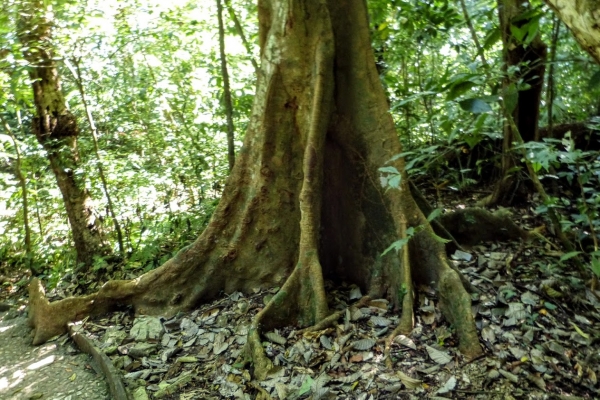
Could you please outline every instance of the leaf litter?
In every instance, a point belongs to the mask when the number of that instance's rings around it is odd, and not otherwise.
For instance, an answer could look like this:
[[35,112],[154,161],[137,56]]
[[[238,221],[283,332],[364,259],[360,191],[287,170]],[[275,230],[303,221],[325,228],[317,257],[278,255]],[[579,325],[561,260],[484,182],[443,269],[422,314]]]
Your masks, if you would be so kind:
[[439,313],[437,294],[424,288],[418,292],[415,304],[415,326],[411,332],[391,338],[389,352],[385,352],[386,340],[399,322],[399,314],[386,299],[373,299],[358,307],[352,306],[364,298],[361,289],[352,285],[327,289],[331,311],[341,311],[339,321],[332,327],[314,332],[287,327],[263,333],[263,348],[275,367],[265,381],[259,382],[252,379],[252,366],[241,363],[247,333],[253,318],[279,288],[245,294],[237,292],[187,313],[180,313],[171,318],[134,316],[126,310],[84,324],[85,332],[122,372],[125,383],[135,399],[330,399],[467,399],[589,399],[600,398],[598,379],[600,372],[600,308],[599,293],[592,293],[572,270],[558,265],[556,252],[535,243],[477,245],[449,259],[480,292],[472,294],[472,309],[486,355],[478,360],[466,360],[457,350],[457,339],[452,329]]

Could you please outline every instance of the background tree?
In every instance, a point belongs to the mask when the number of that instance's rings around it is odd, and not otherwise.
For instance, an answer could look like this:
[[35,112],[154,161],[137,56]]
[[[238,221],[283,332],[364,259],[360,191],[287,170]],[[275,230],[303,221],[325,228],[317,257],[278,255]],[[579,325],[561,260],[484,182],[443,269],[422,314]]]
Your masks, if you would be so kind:
[[225,47],[225,39],[223,17],[223,8],[221,0],[217,0],[217,13],[219,36],[219,43],[221,70],[223,85],[223,103],[225,108],[227,123],[227,134],[228,156],[229,170],[233,169],[235,161],[234,132],[233,115],[233,110],[229,77]]
[[517,164],[513,147],[518,134],[524,142],[539,140],[538,125],[540,113],[540,104],[544,80],[546,52],[546,46],[541,40],[539,30],[539,20],[542,14],[531,7],[529,2],[505,0],[498,2],[498,9],[503,49],[504,70],[505,74],[502,84],[502,97],[505,120],[503,127],[502,156],[500,178],[491,195],[483,201],[486,205],[505,204],[510,203],[509,199],[514,198],[514,189],[519,180],[515,171]]
[[43,1],[33,0],[24,4],[20,11],[20,22],[19,37],[23,46],[24,57],[29,63],[29,71],[36,110],[36,116],[32,124],[32,128],[39,142],[44,148],[62,195],[73,235],[73,239],[77,253],[77,262],[87,268],[92,265],[96,256],[106,255],[108,249],[102,237],[101,224],[89,193],[85,186],[85,178],[81,170],[77,144],[79,130],[76,119],[67,108],[61,89],[61,84],[53,54],[51,38],[52,21],[48,18],[51,12]]

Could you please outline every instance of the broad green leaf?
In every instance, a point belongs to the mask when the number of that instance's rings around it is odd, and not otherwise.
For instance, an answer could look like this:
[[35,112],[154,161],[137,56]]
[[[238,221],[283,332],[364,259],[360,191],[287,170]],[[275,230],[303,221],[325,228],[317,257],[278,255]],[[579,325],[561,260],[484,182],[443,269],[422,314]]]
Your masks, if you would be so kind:
[[400,186],[402,175],[398,174],[391,177],[388,181],[388,186],[393,188],[398,189]]
[[484,113],[485,114],[481,114],[477,119],[475,124],[474,131],[477,133],[479,133],[483,127],[486,120],[487,120],[488,114]]
[[394,242],[380,255],[384,256],[389,252],[393,250],[399,251],[400,250],[408,243],[409,238],[405,238]]
[[381,167],[378,169],[380,172],[387,173],[396,174],[400,174],[396,168],[392,166],[384,166],[386,167]]
[[590,266],[592,270],[597,277],[600,277],[600,259],[596,257],[592,257],[591,263]]
[[581,253],[578,251],[573,251],[568,253],[567,253],[562,256],[561,257],[559,261],[562,262],[574,257]]
[[527,30],[527,36],[525,42],[527,44],[529,44],[534,40],[538,33],[539,27],[539,18],[535,18],[526,24]]
[[440,208],[439,208],[432,211],[427,218],[428,221],[430,222],[436,218],[440,215],[442,214],[443,210]]
[[511,34],[517,41],[521,43],[524,39],[527,32],[527,25],[521,26],[523,27],[518,27],[514,25],[511,25],[510,28]]
[[471,81],[464,81],[456,84],[451,87],[446,99],[448,101],[454,100],[455,99],[468,91],[472,88],[477,85],[475,82]]
[[462,109],[476,114],[488,112],[492,110],[490,106],[485,102],[479,99],[465,99],[467,100],[460,101],[459,104]]
[[500,31],[498,28],[494,28],[496,29],[491,30],[487,35],[484,42],[483,47],[485,50],[489,50],[495,43],[499,41],[501,37]]
[[299,390],[298,395],[301,396],[309,392],[314,381],[313,380],[310,376],[307,376],[303,382]]

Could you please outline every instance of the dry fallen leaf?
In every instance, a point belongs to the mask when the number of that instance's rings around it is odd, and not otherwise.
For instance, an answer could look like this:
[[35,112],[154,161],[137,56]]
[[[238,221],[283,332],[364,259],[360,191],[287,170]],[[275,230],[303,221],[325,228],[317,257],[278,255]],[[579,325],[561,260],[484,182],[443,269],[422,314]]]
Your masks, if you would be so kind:
[[411,377],[407,375],[400,371],[397,371],[397,374],[403,384],[409,389],[415,389],[421,386],[422,382],[422,381]]
[[452,360],[450,356],[446,353],[442,351],[436,349],[430,346],[425,346],[428,353],[431,359],[438,364],[442,365],[448,363]]

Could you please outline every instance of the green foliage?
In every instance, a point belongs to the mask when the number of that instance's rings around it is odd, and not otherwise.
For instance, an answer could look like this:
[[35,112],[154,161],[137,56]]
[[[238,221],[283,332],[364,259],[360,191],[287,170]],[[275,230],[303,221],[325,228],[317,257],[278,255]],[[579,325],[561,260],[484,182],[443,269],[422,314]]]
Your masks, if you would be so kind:
[[[55,15],[52,40],[67,103],[79,122],[81,133],[77,141],[82,165],[74,174],[85,178],[106,231],[106,239],[116,251],[116,236],[98,173],[99,161],[95,155],[85,110],[75,78],[66,63],[79,66],[88,106],[98,129],[98,143],[109,190],[125,237],[124,274],[155,268],[197,237],[211,216],[227,176],[225,118],[220,107],[223,95],[218,58],[215,8],[212,2],[143,0],[99,1],[47,0]],[[405,148],[403,153],[408,177],[461,191],[478,183],[498,160],[497,148],[503,125],[500,100],[510,112],[515,109],[518,92],[528,87],[518,80],[503,89],[502,79],[529,67],[527,63],[504,70],[496,1],[466,0],[466,5],[489,68],[485,70],[457,3],[446,0],[372,0],[368,1],[373,45],[382,82],[387,92],[391,113]],[[16,148],[0,126],[0,232],[0,268],[29,268],[56,284],[66,272],[72,272],[75,257],[63,204],[44,152],[32,133],[33,99],[28,70],[17,35],[18,15],[24,0],[7,0],[0,7],[0,113],[15,134],[27,185],[33,256],[25,254],[22,193],[15,175]],[[597,218],[597,160],[592,153],[567,149],[562,141],[529,145],[528,152],[537,172],[581,186],[578,200],[566,202],[557,196],[546,206],[562,210],[564,228],[588,239]],[[552,123],[586,119],[597,113],[600,91],[600,74],[564,28],[559,37],[554,73],[556,87]],[[255,1],[231,1],[250,44],[249,56],[230,20],[226,20],[226,45],[232,83],[237,148],[241,145],[254,94],[255,72],[248,57],[258,58],[258,24]],[[528,46],[538,33],[547,43],[551,35],[548,10],[536,8],[512,22],[512,35]],[[381,184],[388,190],[399,190],[403,184],[403,172],[388,164],[380,169]],[[98,259],[93,268],[98,274],[107,272],[115,263],[114,259]],[[405,242],[399,241],[386,251],[401,249]],[[547,122],[547,113],[542,112],[541,126]]]
[[[216,36],[217,26],[214,5],[185,0],[174,2],[127,0],[99,2],[50,1],[56,18],[51,43],[57,56],[65,97],[80,126],[78,145],[82,163],[76,174],[87,177],[86,186],[92,195],[111,247],[117,251],[116,237],[98,174],[98,164],[82,99],[78,91],[76,78],[61,59],[79,66],[89,108],[98,129],[98,143],[108,186],[124,236],[126,251],[123,271],[146,270],[156,267],[196,238],[210,218],[227,176],[225,117],[219,106],[222,95]],[[25,2],[14,0],[0,6],[0,113],[17,137],[29,194],[29,222],[32,229],[33,259],[26,258],[23,245],[23,211],[14,168],[15,148],[11,141],[0,135],[0,230],[7,233],[0,238],[0,269],[29,267],[55,285],[66,272],[73,271],[74,252],[61,196],[43,150],[30,130],[33,115],[31,86],[17,37],[17,11]],[[235,109],[236,145],[240,147],[253,98],[255,74],[247,53],[231,21],[227,20],[226,41]],[[255,4],[232,1],[234,8],[256,57],[255,41],[257,30]],[[110,270],[116,259],[96,259],[91,269],[100,274]]]
[[[600,225],[600,152],[577,150],[568,132],[563,140],[547,139],[541,142],[531,142],[520,146],[526,150],[526,157],[531,163],[535,172],[545,181],[560,181],[564,192],[551,197],[548,202],[539,206],[536,210],[540,215],[546,215],[550,208],[556,209],[561,217],[561,225],[564,231],[569,233],[579,244],[580,251],[575,251],[563,255],[559,261],[561,263],[582,253],[591,255],[590,267],[593,272],[597,273],[599,264],[597,260]],[[598,130],[598,125],[592,125],[591,128]]]
[[393,166],[380,167],[379,170],[382,173],[380,177],[380,181],[381,185],[387,189],[391,188],[395,189],[399,189],[402,177],[401,173]]

